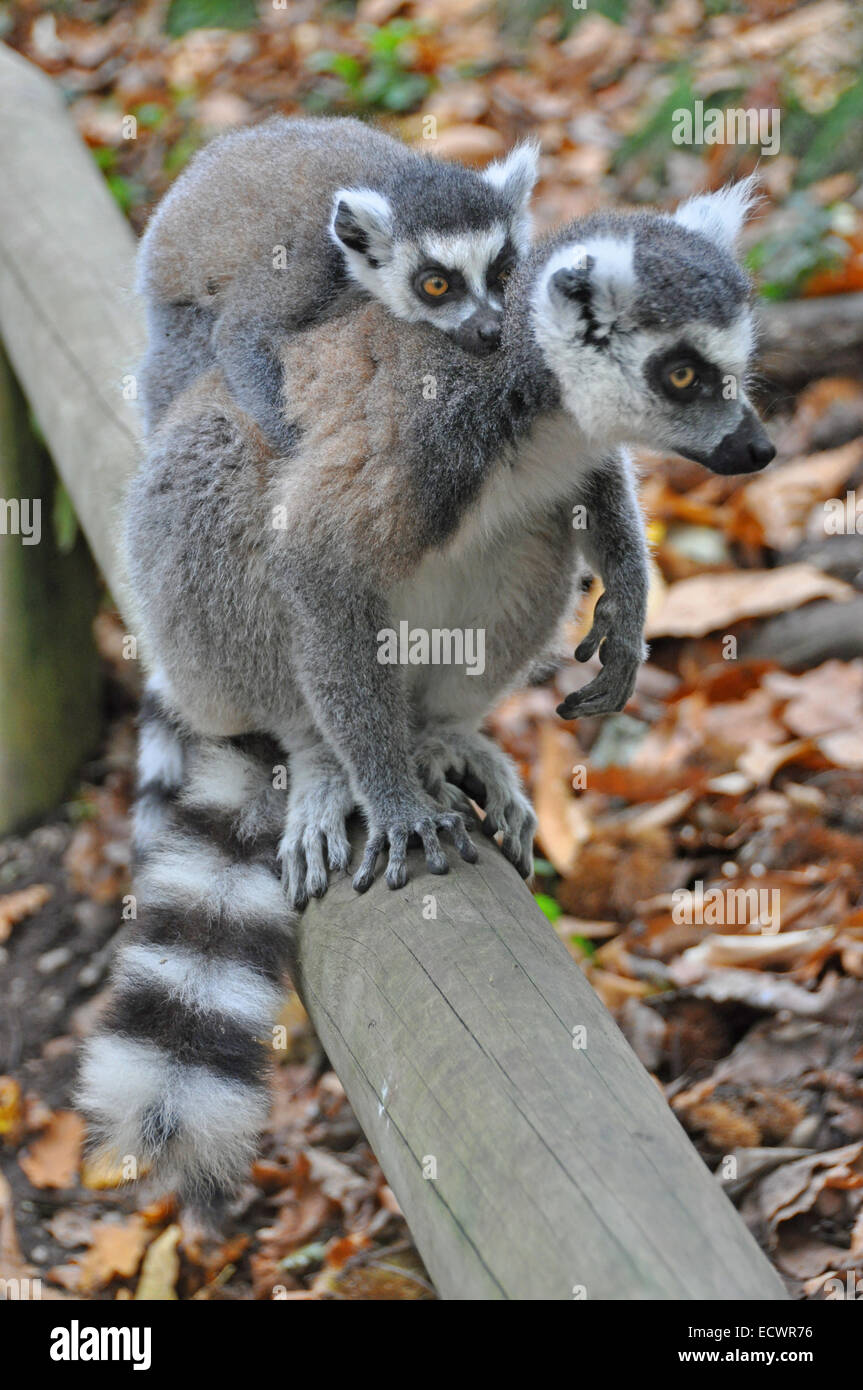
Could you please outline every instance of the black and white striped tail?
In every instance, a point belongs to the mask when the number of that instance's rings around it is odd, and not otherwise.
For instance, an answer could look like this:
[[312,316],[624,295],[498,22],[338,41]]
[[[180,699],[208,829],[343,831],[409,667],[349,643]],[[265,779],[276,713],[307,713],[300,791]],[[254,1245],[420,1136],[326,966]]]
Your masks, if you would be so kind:
[[117,952],[110,1009],[86,1046],[78,1095],[99,1148],[137,1173],[149,1172],[161,1190],[177,1190],[184,1201],[207,1207],[235,1189],[251,1159],[268,1109],[267,1074],[273,1026],[281,1006],[293,923],[275,869],[275,852],[284,817],[284,794],[272,789],[272,772],[279,751],[262,740],[197,740],[170,717],[156,696],[142,708],[141,794],[146,810],[135,822],[140,857],[135,883],[138,920]]

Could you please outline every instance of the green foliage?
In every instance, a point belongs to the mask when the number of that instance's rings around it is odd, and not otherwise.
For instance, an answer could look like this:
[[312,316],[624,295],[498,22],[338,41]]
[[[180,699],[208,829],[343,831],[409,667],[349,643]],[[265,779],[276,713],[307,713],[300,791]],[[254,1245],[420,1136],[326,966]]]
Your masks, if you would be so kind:
[[747,258],[748,267],[759,276],[761,293],[766,299],[777,300],[793,297],[815,272],[838,265],[847,252],[847,246],[832,230],[834,211],[816,204],[802,191],[789,196],[781,226],[776,232],[765,237],[752,248]]
[[122,174],[118,169],[118,151],[108,146],[93,150],[93,158],[103,173],[110,192],[124,214],[128,214],[131,209],[146,201],[147,191],[143,184]]
[[180,37],[192,30],[202,28],[216,28],[242,30],[253,27],[257,20],[257,8],[255,0],[171,0],[165,23],[166,32],[172,37]]
[[498,0],[497,7],[503,28],[519,39],[525,39],[537,21],[550,15],[558,18],[560,26],[560,36],[565,38],[586,14],[599,14],[618,24],[624,24],[630,5],[629,0],[581,0],[580,5],[571,0]]
[[563,910],[557,901],[546,893],[536,893],[535,900],[541,911],[545,914],[549,921],[553,924],[563,915]]
[[199,137],[190,131],[179,138],[166,152],[163,165],[165,171],[172,179],[178,175],[198,149],[201,142]]
[[52,527],[56,546],[61,554],[70,554],[74,548],[78,533],[78,521],[73,502],[62,481],[58,478],[55,486],[52,511]]
[[857,171],[863,166],[863,76],[860,76],[842,91],[828,111],[814,113],[804,109],[791,90],[784,94],[782,121],[782,151],[799,159],[795,182],[802,186],[846,169]]
[[359,31],[363,47],[362,55],[326,51],[315,54],[309,61],[310,69],[329,78],[316,87],[308,103],[314,109],[364,110],[381,109],[396,112],[408,111],[419,105],[431,88],[430,79],[423,73],[411,70],[415,57],[414,42],[421,32],[420,27],[411,20],[397,19],[382,27],[362,26]]

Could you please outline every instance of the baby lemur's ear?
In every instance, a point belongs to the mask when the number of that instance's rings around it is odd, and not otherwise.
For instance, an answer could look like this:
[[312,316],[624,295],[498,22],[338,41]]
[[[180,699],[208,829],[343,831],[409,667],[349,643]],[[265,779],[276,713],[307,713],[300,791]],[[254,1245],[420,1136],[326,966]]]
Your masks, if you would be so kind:
[[543,314],[542,292],[537,309],[550,328],[553,322],[570,334],[580,332],[585,344],[602,348],[614,330],[629,327],[630,312],[635,292],[632,242],[597,238],[584,243],[576,243],[559,249],[551,257],[543,273],[542,283],[547,311]]
[[483,172],[482,177],[501,194],[523,229],[525,242],[530,238],[530,226],[527,205],[538,178],[539,171],[538,164],[540,149],[538,142],[530,140],[517,144],[503,159],[493,162]]
[[674,220],[688,229],[702,234],[729,251],[733,251],[740,233],[752,209],[759,201],[757,173],[737,183],[728,185],[714,193],[697,196],[682,204],[674,214]]
[[341,248],[362,255],[373,268],[389,260],[393,238],[393,209],[387,198],[370,188],[341,189],[335,194],[330,229],[332,237]]

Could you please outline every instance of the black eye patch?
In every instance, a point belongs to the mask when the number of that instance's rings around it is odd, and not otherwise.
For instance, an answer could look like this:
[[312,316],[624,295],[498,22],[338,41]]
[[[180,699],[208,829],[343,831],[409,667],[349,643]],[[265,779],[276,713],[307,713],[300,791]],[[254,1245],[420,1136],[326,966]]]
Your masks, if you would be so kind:
[[[719,370],[688,343],[682,341],[669,348],[663,348],[648,358],[644,365],[644,375],[651,389],[678,405],[718,395],[722,379]],[[672,384],[672,375],[677,374],[682,382],[690,371],[693,375],[692,383],[681,388]]]
[[[462,273],[455,269],[450,270],[437,264],[432,263],[420,267],[415,273],[413,279],[413,287],[417,295],[424,303],[432,305],[444,302],[451,303],[455,300],[463,298],[467,291],[466,281]],[[425,286],[435,281],[443,282],[447,288],[431,292]]]
[[489,289],[495,289],[515,267],[517,259],[515,249],[511,241],[508,238],[503,247],[489,267],[486,274],[486,284]]

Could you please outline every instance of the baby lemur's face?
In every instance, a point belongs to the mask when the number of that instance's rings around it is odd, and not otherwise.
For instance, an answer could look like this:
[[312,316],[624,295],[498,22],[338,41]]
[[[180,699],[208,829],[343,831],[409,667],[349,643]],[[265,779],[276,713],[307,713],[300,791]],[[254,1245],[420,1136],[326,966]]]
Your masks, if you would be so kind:
[[750,181],[692,200],[673,216],[597,214],[559,235],[534,280],[532,310],[533,332],[560,383],[565,402],[587,434],[610,442],[631,443],[680,454],[722,474],[747,473],[764,467],[776,453],[747,398],[745,386],[755,339],[751,313],[749,281],[734,259],[733,247],[752,197]]
[[348,274],[399,319],[432,324],[468,350],[482,356],[499,346],[506,280],[530,244],[528,201],[537,176],[537,149],[531,145],[521,145],[504,160],[479,173],[431,159],[417,160],[417,169],[394,190],[342,189],[335,195],[330,233],[344,256]]

